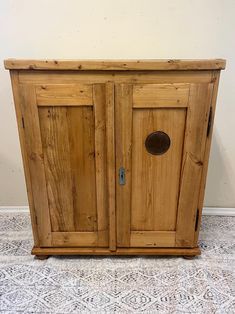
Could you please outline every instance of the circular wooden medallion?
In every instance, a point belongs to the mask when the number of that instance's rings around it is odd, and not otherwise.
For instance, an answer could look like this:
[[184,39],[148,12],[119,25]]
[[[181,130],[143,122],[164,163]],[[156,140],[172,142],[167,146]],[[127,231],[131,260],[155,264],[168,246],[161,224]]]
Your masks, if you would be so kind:
[[165,153],[169,148],[171,143],[169,136],[165,133],[161,131],[157,131],[148,135],[145,141],[145,146],[147,150],[150,154],[157,155],[161,155]]

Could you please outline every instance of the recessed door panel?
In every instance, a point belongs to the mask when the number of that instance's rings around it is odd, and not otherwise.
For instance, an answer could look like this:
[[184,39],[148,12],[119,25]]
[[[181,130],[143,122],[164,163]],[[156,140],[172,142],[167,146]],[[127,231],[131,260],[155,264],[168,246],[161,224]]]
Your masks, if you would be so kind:
[[39,117],[46,175],[48,196],[52,230],[56,232],[81,231],[93,231],[97,230],[96,193],[95,168],[94,121],[93,107],[52,107],[39,107]]
[[[162,108],[156,109],[151,109],[133,109],[132,146],[132,164],[131,213],[131,230],[136,231],[140,230],[145,231],[171,231],[175,230],[178,200],[180,174],[186,115],[186,108],[174,108],[166,109]],[[157,155],[153,154],[146,149],[145,141],[148,136],[155,132],[163,132],[169,137],[169,147],[167,151]],[[164,145],[163,140],[156,137],[156,146],[160,141],[159,148]]]

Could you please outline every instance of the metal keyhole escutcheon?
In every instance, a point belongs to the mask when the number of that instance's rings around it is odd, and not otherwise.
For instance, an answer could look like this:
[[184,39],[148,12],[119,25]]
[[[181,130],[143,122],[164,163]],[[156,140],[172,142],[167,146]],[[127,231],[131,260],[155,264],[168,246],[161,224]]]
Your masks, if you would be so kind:
[[145,145],[146,149],[150,154],[157,155],[161,155],[163,154],[169,149],[171,142],[170,138],[165,132],[161,131],[156,131],[148,135],[145,141]]
[[121,185],[125,185],[125,180],[126,182],[125,177],[125,170],[122,166],[119,170],[119,184]]

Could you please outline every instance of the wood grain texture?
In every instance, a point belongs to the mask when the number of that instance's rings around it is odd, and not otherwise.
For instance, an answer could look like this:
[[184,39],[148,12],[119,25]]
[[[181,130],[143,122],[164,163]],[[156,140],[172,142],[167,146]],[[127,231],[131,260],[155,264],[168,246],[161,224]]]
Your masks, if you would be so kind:
[[[102,247],[98,242],[98,233],[96,232],[52,232],[52,242],[53,246],[58,247],[97,247],[101,246]],[[107,246],[106,244],[108,236],[107,231],[104,231],[99,234],[99,238],[100,237],[104,238],[100,241],[104,243],[104,247]]]
[[194,238],[194,232],[197,208],[198,197],[199,193],[202,168],[202,163],[199,161],[194,159],[194,157],[188,153],[185,158],[183,166],[180,188],[181,189],[180,194],[178,208],[178,212],[176,234],[176,246],[183,247],[190,247],[194,246],[192,241]]
[[133,87],[133,108],[153,108],[162,107],[166,108],[175,107],[187,107],[189,94],[189,90],[190,84],[146,84],[140,85],[135,84]]
[[[122,247],[128,247],[130,244],[130,219],[131,197],[131,162],[132,128],[132,86],[124,84],[117,84],[115,90],[115,119],[116,141],[116,193],[117,227],[117,246]],[[121,167],[125,168],[125,178],[126,182],[125,185],[119,185],[119,170]]]
[[176,234],[176,245],[180,247],[194,247],[194,241],[195,225],[198,201],[204,156],[207,133],[207,124],[210,108],[213,84],[192,84],[190,90],[189,104],[187,118],[185,136],[185,141],[183,155],[183,164],[181,176],[180,190]]
[[[131,230],[142,231],[167,231],[171,231],[175,230],[176,221],[180,174],[185,125],[186,109],[175,108],[167,109],[133,109],[132,166],[131,213]],[[171,142],[169,150],[162,155],[153,155],[147,152],[145,145],[145,141],[148,135],[157,130],[165,132],[169,137]]]
[[89,106],[93,105],[92,92],[92,85],[86,84],[59,84],[53,85],[45,85],[36,86],[37,102],[38,106],[46,106],[50,105],[57,106]]
[[52,232],[52,242],[53,246],[58,247],[96,247],[98,246],[97,239],[97,233],[93,232]]
[[166,231],[133,231],[131,232],[130,241],[130,246],[133,247],[174,247],[175,245],[175,233],[173,230],[172,232]]
[[97,231],[96,199],[95,176],[94,139],[94,131],[93,112],[92,107],[69,107],[55,107],[40,107],[39,111],[43,148],[45,158],[47,185],[52,225],[52,231]]
[[49,108],[40,109],[39,112],[40,125],[43,149],[45,166],[45,170],[51,220],[52,231],[74,231],[76,230],[74,218],[73,199],[73,194],[68,192],[72,190],[72,185],[69,141],[68,134],[67,111],[64,107],[60,108],[53,107]]
[[17,70],[12,70],[10,74],[14,99],[15,110],[16,114],[18,130],[22,156],[24,169],[28,201],[29,203],[30,215],[32,227],[34,242],[35,245],[38,246],[40,245],[40,241],[38,232],[37,221],[33,198],[32,186],[30,178],[30,170],[27,156],[27,152],[25,139],[24,126],[24,118],[22,113],[21,102],[22,100],[20,95],[21,91],[19,84],[19,74]]
[[114,110],[114,85],[111,81],[106,84],[106,134],[107,156],[107,189],[108,197],[109,219],[109,249],[113,252],[116,248],[116,221],[115,198],[115,133]]
[[199,247],[191,248],[119,248],[115,251],[111,251],[107,249],[99,248],[60,248],[56,247],[50,248],[42,248],[34,247],[32,250],[32,254],[37,255],[115,255],[127,255],[125,256],[132,255],[150,255],[157,256],[172,255],[176,256],[183,255],[188,255],[195,256],[201,254]]
[[36,100],[36,95],[34,86],[30,85],[31,86],[20,85],[21,95],[21,109],[24,120],[25,140],[25,144],[27,153],[27,157],[30,175],[30,180],[32,187],[32,195],[36,217],[36,221],[38,233],[39,234],[40,246],[51,246],[51,225],[50,221],[49,208],[46,185],[45,171],[44,164],[44,160],[41,137],[40,130],[40,125]]
[[107,147],[106,140],[106,112],[105,114],[106,106],[106,89],[105,84],[93,84],[93,100],[94,104],[95,124],[95,160],[96,182],[96,194],[97,198],[96,201],[98,219],[98,241],[99,245],[103,246],[103,240],[102,236],[99,236],[102,232],[108,230],[108,208],[107,185],[107,158],[106,151]]
[[204,160],[201,179],[200,186],[200,190],[199,194],[198,205],[197,207],[199,211],[198,222],[198,227],[195,233],[194,242],[194,246],[196,246],[198,242],[198,239],[200,227],[202,216],[202,211],[204,199],[206,183],[206,178],[208,169],[209,157],[210,150],[211,144],[213,127],[215,112],[216,106],[216,102],[219,84],[220,71],[214,71],[212,76],[213,86],[213,90],[211,102],[212,113],[211,120],[211,125],[209,134],[207,135],[205,149]]
[[76,84],[105,83],[110,80],[115,83],[140,84],[152,84],[195,83],[210,83],[212,79],[212,70],[196,71],[188,71],[184,70],[180,71],[140,71],[102,71],[71,71],[65,70],[60,72],[53,70],[42,71],[36,70],[19,70],[19,82],[21,83],[45,85],[46,84]]
[[85,107],[67,107],[67,112],[68,134],[70,152],[68,156],[70,163],[72,186],[72,190],[67,190],[68,194],[72,192],[74,213],[73,211],[73,218],[75,222],[76,231],[97,231],[97,215],[96,196],[95,151],[95,138],[94,115],[94,111],[92,107],[83,106]]
[[[39,107],[41,130],[44,145],[48,193],[50,204],[50,212],[52,219],[52,230],[57,233],[66,231],[69,238],[69,233],[77,231],[82,232],[94,232],[98,238],[96,246],[108,246],[108,223],[107,202],[106,179],[106,148],[105,109],[106,105],[105,84],[101,85],[94,85],[94,96],[92,100],[94,107],[80,106],[61,106]],[[103,235],[106,230],[106,239]],[[69,93],[69,88],[64,90]],[[66,92],[63,97],[67,97]],[[71,240],[73,244],[75,240]]]
[[165,59],[128,60],[26,60],[12,59],[8,59],[4,61],[4,65],[6,69],[27,69],[34,70],[32,69],[48,70],[46,69],[55,70],[74,70],[78,71],[91,70],[122,70],[120,71],[129,70],[197,70],[220,69],[225,69],[226,61],[222,59],[205,59],[199,60],[181,59]]

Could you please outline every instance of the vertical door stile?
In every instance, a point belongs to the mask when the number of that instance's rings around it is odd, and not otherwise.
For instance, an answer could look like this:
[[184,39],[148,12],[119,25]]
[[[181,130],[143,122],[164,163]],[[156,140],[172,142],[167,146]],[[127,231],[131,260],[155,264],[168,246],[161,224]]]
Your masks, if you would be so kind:
[[28,136],[25,136],[25,141],[28,159],[28,163],[30,171],[30,179],[32,187],[32,191],[35,209],[37,220],[37,225],[39,234],[40,246],[51,246],[52,243],[51,238],[51,226],[49,210],[48,197],[47,193],[43,154],[39,120],[37,103],[36,98],[35,87],[31,85],[21,85],[22,100],[21,105],[22,113],[24,117],[24,124],[25,132]]
[[115,128],[114,117],[114,85],[111,81],[106,84],[106,105],[105,103],[106,111],[106,132],[107,154],[107,185],[109,216],[109,248],[112,252],[116,250],[116,224],[115,201],[115,142],[114,144],[115,138],[115,133],[114,126]]
[[105,115],[106,91],[105,84],[94,84],[93,87],[94,114],[95,120],[95,161],[96,183],[96,201],[98,225],[98,247],[106,246],[106,236],[108,231],[107,216],[107,188],[106,190],[107,183],[106,172],[107,168],[106,143],[106,139],[105,132],[106,134]]
[[[116,198],[117,220],[117,245],[120,247],[130,247],[130,237],[131,211],[130,213],[131,205],[131,172],[132,128],[132,93],[133,87],[129,84],[118,84],[115,89],[115,112],[116,156]],[[119,181],[119,169],[124,167],[125,173],[125,184],[120,186]]]

